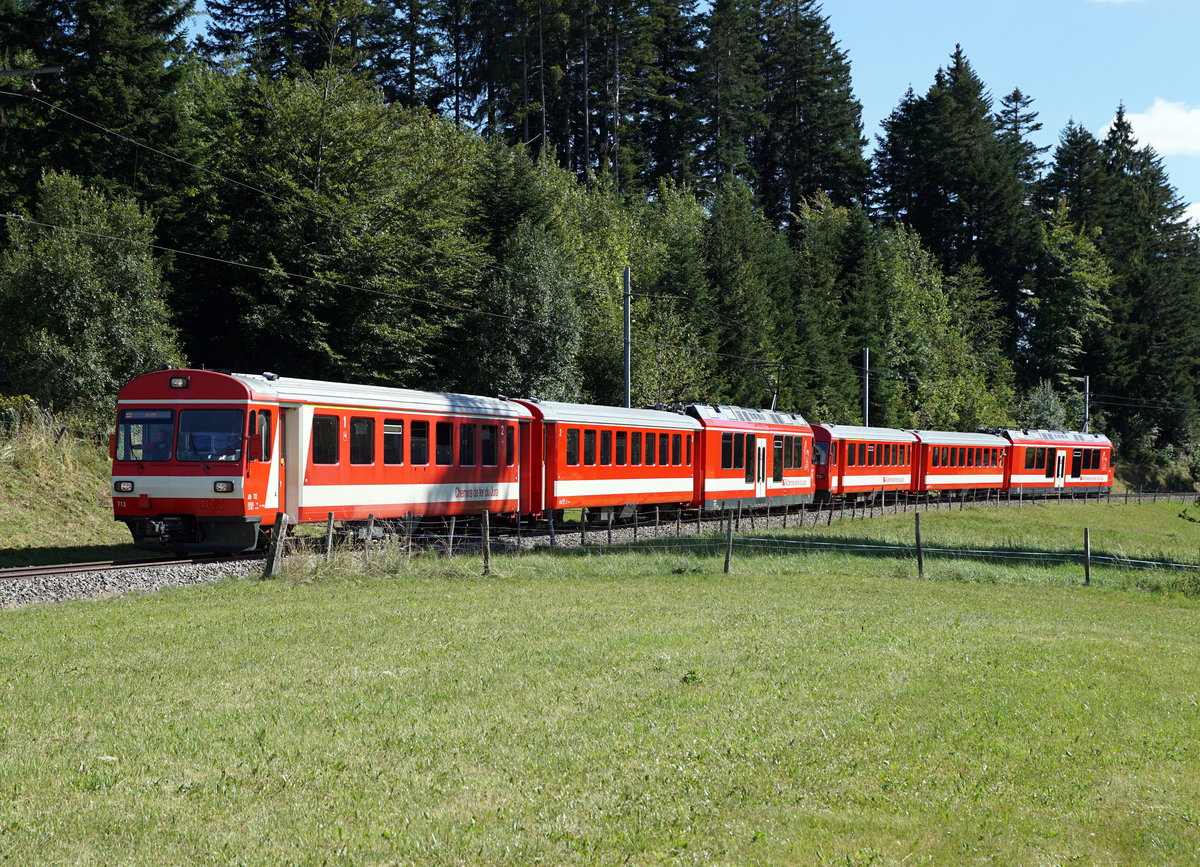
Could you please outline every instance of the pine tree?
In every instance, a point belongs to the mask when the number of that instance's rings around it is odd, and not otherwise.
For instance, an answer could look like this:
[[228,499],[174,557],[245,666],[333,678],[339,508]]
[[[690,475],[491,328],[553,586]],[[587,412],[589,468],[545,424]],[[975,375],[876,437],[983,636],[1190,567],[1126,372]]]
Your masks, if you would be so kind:
[[1011,142],[1006,142],[991,111],[990,97],[959,47],[947,69],[937,71],[933,85],[923,98],[909,93],[885,123],[875,164],[875,200],[879,213],[888,220],[901,220],[914,229],[950,275],[977,262],[1008,326],[1007,348],[1010,359],[1015,356],[1018,339],[1017,328],[1023,285],[1036,242],[1035,221],[1027,205]]
[[815,0],[765,0],[759,12],[763,36],[761,57],[766,125],[753,144],[757,194],[767,215],[777,223],[790,222],[804,200],[822,192],[835,204],[848,205],[862,200],[869,170],[862,151],[866,143],[862,134],[861,107],[852,94],[849,61],[839,48]]
[[150,150],[179,147],[181,105],[177,93],[183,74],[186,47],[182,27],[191,10],[191,0],[85,0],[69,4],[37,0],[28,6],[28,31],[37,65],[62,66],[62,74],[38,78],[44,104],[34,104],[11,135],[25,155],[18,185],[26,201],[45,170],[65,170],[112,195],[131,194],[151,203],[179,186],[186,170]]
[[704,45],[697,71],[696,99],[704,108],[705,135],[698,156],[701,176],[709,188],[715,190],[724,178],[736,178],[753,181],[754,173],[746,143],[760,134],[767,121],[763,111],[764,87],[759,58],[759,41],[754,29],[752,0],[715,0],[704,22]]

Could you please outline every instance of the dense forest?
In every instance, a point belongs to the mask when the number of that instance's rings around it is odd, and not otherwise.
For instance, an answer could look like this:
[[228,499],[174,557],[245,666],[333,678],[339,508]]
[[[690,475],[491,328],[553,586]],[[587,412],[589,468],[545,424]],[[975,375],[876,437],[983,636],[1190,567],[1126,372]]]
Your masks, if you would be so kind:
[[923,91],[908,90],[871,143],[866,139],[847,57],[814,0],[655,0],[570,3],[544,0],[207,0],[207,18],[195,21],[190,0],[0,0],[0,69],[61,69],[0,80],[0,395],[28,395],[57,410],[104,418],[123,380],[169,363],[438,389],[618,403],[622,400],[622,269],[633,273],[633,397],[636,404],[702,400],[794,409],[815,420],[861,423],[864,376],[869,376],[871,424],[961,429],[1000,424],[1082,426],[1084,377],[1091,377],[1091,429],[1109,432],[1128,457],[1200,440],[1200,241],[1155,152],[1138,144],[1122,111],[1102,139],[1070,123],[1053,149],[1037,148],[1035,99],[1009,82],[998,100],[955,45]]

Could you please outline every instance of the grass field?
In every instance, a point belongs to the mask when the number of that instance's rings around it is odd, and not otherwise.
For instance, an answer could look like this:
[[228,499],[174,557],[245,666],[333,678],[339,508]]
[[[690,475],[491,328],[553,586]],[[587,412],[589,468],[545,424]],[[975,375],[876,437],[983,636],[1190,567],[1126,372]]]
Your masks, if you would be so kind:
[[[936,561],[921,582],[911,560],[737,551],[733,575],[722,576],[720,544],[712,554],[546,554],[494,561],[495,575],[482,578],[477,560],[406,559],[390,549],[333,561],[290,560],[279,581],[231,580],[200,588],[0,613],[0,860],[72,862],[483,862],[1068,863],[1180,863],[1200,859],[1200,601],[1177,593],[1131,589],[1123,571],[1098,569],[1087,589],[1075,564],[1022,570],[987,562]],[[995,544],[1075,542],[1078,520],[1100,521],[1064,505],[988,515]],[[1138,541],[1144,523],[1160,552],[1194,552],[1198,534],[1183,518],[1172,539],[1162,505],[1124,509],[1102,532],[1120,546]],[[909,539],[911,516],[817,530],[816,535]],[[928,544],[971,531],[971,510],[923,517]]]

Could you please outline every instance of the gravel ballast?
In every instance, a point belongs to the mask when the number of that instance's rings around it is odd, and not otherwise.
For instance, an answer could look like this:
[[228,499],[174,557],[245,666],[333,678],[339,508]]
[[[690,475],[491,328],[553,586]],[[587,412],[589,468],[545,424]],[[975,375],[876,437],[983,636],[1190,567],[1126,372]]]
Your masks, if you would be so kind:
[[107,597],[133,592],[150,592],[169,587],[181,587],[213,582],[229,576],[240,577],[263,570],[263,560],[247,560],[231,562],[193,564],[91,572],[54,576],[44,576],[0,582],[0,609],[12,609],[40,603],[51,603]]

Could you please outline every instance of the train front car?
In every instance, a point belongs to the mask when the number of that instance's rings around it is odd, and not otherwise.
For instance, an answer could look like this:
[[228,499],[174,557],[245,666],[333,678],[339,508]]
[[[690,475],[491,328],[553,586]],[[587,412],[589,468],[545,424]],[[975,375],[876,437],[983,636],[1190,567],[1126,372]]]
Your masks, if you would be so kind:
[[687,407],[686,412],[702,424],[697,477],[697,501],[707,510],[721,510],[742,504],[748,506],[784,505],[812,502],[814,492],[813,435],[811,426],[797,414],[722,405],[695,404]]
[[815,440],[815,481],[817,498],[824,500],[843,495],[893,491],[908,491],[912,483],[916,437],[909,431],[861,426],[813,424],[812,428]]
[[1061,491],[1100,494],[1111,490],[1114,480],[1111,442],[1105,435],[1070,431],[1002,429],[995,432],[1011,443],[1005,470],[1007,487],[1017,494],[1054,495]]
[[939,491],[964,491],[1002,488],[1004,484],[1006,452],[1010,443],[1001,437],[985,433],[979,433],[915,430],[918,441],[912,490],[915,494]]
[[119,392],[116,432],[111,441],[113,517],[127,524],[137,547],[156,551],[197,552],[233,552],[255,549],[264,515],[272,515],[279,502],[268,493],[280,473],[273,457],[273,419],[277,417],[277,403],[272,395],[255,389],[241,379],[214,371],[170,370],[137,377]]

